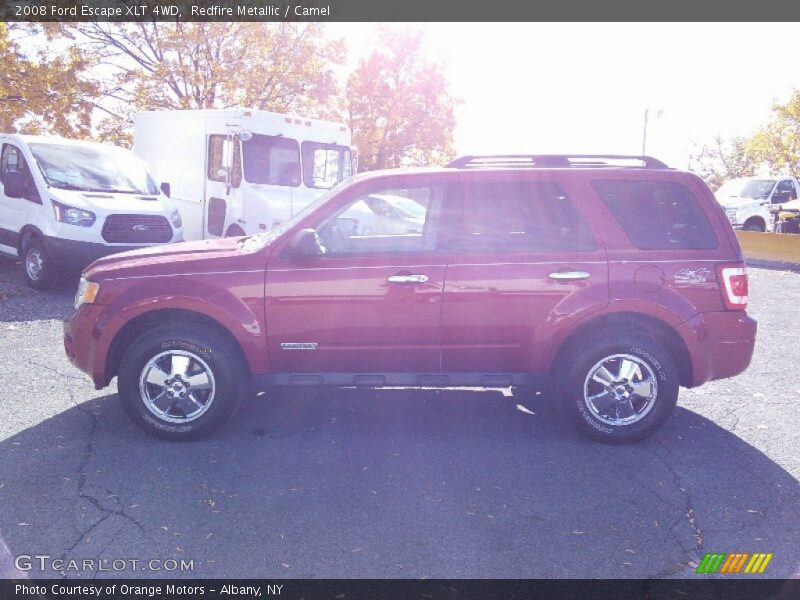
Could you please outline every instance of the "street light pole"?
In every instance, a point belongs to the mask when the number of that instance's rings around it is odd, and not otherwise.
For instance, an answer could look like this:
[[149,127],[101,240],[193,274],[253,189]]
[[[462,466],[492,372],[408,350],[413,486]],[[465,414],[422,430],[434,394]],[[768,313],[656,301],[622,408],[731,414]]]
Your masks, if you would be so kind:
[[[647,107],[644,112],[643,132],[642,149],[642,156],[646,156],[647,129],[648,125],[649,110]],[[656,119],[660,119],[665,110],[660,109],[656,112],[655,117]]]
[[644,112],[643,134],[642,149],[642,156],[646,156],[646,144],[647,136],[648,114],[648,109],[646,108]]

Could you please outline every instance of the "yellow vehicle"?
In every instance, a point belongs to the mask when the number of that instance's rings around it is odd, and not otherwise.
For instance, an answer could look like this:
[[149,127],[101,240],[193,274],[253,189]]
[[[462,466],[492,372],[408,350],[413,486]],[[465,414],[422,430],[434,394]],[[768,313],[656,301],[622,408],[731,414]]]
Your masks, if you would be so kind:
[[794,201],[774,207],[770,207],[770,212],[773,212],[774,224],[774,231],[777,233],[791,233],[800,234],[800,201]]

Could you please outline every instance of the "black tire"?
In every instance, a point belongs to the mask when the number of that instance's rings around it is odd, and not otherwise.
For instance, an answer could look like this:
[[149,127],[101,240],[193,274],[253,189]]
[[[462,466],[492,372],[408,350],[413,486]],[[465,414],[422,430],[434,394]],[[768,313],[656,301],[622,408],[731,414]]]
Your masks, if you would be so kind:
[[228,229],[226,233],[226,237],[240,237],[246,235],[243,229],[236,225],[231,225]]
[[[564,358],[565,367],[556,376],[556,383],[563,382],[560,387],[562,404],[580,431],[594,440],[609,443],[629,443],[639,441],[651,435],[664,425],[672,414],[676,405],[679,391],[679,375],[672,356],[660,343],[648,336],[637,333],[593,335],[568,351]],[[615,380],[628,383],[612,384],[607,387],[588,377],[600,362]],[[620,418],[620,413],[615,411],[628,406],[622,398],[618,403],[614,398],[617,393],[627,395],[635,414],[626,415],[630,408],[623,409],[622,418],[639,419],[626,424],[609,422]],[[622,361],[639,365],[635,375],[628,380],[619,377],[622,369]],[[650,380],[656,385],[650,386],[652,401],[648,404],[644,396],[634,394],[632,384],[640,384],[645,390]],[[603,393],[596,406],[587,401],[585,397]],[[610,403],[609,412],[601,411],[602,399]],[[620,370],[615,372],[617,364]]]
[[766,231],[765,227],[757,222],[751,222],[744,223],[743,229],[744,231],[759,232],[764,232]]
[[31,236],[23,243],[21,255],[23,274],[28,285],[37,290],[46,290],[52,287],[58,279],[56,270],[52,260],[45,251],[44,245],[39,237],[35,236]]
[[[238,348],[226,335],[198,323],[179,323],[149,330],[135,340],[123,356],[118,373],[118,391],[123,407],[132,420],[150,434],[160,438],[177,441],[199,438],[208,435],[228,421],[235,412],[248,386],[247,372]],[[174,377],[178,364],[167,373],[167,365],[172,366],[173,356],[188,356],[182,383],[184,393],[191,391],[191,385],[185,386],[185,380],[209,370],[212,377],[205,377],[213,392],[213,396],[198,387],[189,398],[176,398],[171,406],[160,415],[146,405],[144,393],[156,398],[162,389],[167,393],[167,388],[156,384],[144,383],[145,391],[140,390],[140,382],[145,373],[151,371]],[[191,399],[196,394],[199,406],[209,404],[195,417],[179,408],[185,400]],[[149,362],[160,354],[164,356],[159,360],[164,372],[158,372]],[[169,403],[174,398],[165,396],[162,402]]]

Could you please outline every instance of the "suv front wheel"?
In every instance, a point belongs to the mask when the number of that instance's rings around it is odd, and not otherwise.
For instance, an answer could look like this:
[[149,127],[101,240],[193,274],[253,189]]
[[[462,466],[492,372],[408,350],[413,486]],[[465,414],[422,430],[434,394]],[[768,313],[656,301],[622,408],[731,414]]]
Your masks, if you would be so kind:
[[225,423],[234,412],[246,388],[247,376],[239,360],[236,346],[225,336],[196,324],[180,324],[147,331],[133,343],[123,357],[118,373],[118,392],[124,408],[133,421],[149,433],[158,437],[174,440],[193,439],[206,435]]
[[615,443],[635,442],[648,437],[663,425],[673,412],[677,401],[679,386],[678,373],[671,355],[662,345],[647,336],[635,334],[616,336],[592,338],[571,351],[565,358],[567,367],[562,370],[562,400],[574,421],[582,432],[599,441]]

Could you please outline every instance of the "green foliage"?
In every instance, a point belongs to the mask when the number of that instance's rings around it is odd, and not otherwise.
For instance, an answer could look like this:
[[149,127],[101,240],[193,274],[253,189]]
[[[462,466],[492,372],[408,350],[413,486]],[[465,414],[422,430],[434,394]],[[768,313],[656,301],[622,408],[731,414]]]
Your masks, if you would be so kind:
[[691,156],[692,169],[702,177],[713,191],[718,189],[725,181],[736,178],[756,175],[756,163],[748,149],[748,140],[741,137],[734,138],[727,142],[717,135],[712,145],[703,145],[696,155]]
[[92,64],[78,47],[71,47],[59,53],[46,46],[26,52],[20,40],[35,35],[37,27],[0,23],[0,131],[36,134],[53,134],[77,138],[85,138],[91,136],[91,116],[98,90],[95,84],[89,80],[88,71]]
[[769,122],[752,136],[748,143],[748,150],[755,161],[768,167],[773,174],[800,174],[800,90],[794,90],[789,100],[784,104],[774,103],[772,108],[773,114]]
[[359,170],[368,170],[404,166],[442,164],[453,156],[452,142],[455,123],[454,107],[458,102],[450,95],[441,67],[420,55],[424,37],[421,32],[412,30],[400,31],[384,29],[379,31],[376,49],[366,58],[362,59],[347,82],[347,100],[350,124],[359,156]]

